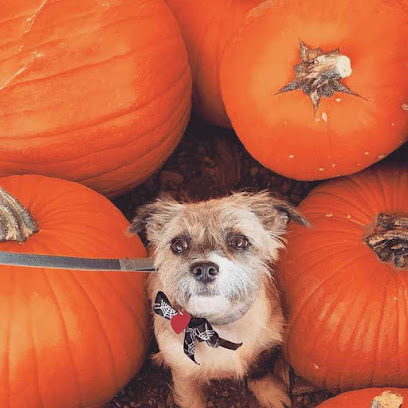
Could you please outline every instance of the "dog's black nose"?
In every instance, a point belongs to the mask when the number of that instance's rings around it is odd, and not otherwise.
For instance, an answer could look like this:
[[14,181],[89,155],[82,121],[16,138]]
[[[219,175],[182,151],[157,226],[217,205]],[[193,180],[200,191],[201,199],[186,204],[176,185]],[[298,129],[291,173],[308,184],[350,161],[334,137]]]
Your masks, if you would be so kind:
[[218,273],[219,273],[219,269],[218,265],[212,262],[200,262],[192,264],[190,269],[196,280],[201,281],[199,282],[207,283],[213,281]]

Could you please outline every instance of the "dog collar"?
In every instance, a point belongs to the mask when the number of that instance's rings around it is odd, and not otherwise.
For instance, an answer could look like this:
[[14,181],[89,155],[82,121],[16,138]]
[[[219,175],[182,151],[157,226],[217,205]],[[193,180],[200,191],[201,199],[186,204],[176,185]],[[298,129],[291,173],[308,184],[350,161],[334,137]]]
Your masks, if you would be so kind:
[[155,313],[169,320],[174,331],[179,334],[185,329],[185,333],[183,347],[184,352],[194,363],[198,364],[195,359],[195,342],[197,338],[199,342],[205,341],[207,345],[214,348],[221,347],[233,350],[237,349],[244,343],[234,343],[219,337],[218,333],[214,330],[209,322],[204,318],[197,318],[191,317],[187,312],[177,312],[171,305],[167,297],[163,292],[158,291],[153,309]]

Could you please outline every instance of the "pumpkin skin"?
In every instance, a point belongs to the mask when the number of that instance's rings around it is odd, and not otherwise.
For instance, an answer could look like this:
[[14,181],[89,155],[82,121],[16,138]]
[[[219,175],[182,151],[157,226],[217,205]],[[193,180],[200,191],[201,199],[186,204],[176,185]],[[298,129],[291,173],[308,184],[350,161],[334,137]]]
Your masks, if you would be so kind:
[[[375,0],[371,2],[343,0],[338,1],[314,0],[313,4],[300,0],[292,1],[275,0],[267,1],[250,12],[241,30],[227,46],[223,55],[220,71],[222,96],[232,125],[249,153],[264,166],[282,175],[299,180],[318,180],[356,173],[383,158],[407,140],[408,130],[408,78],[406,74],[408,23],[408,9],[406,1]],[[310,97],[300,90],[277,93],[295,78],[294,66],[300,63],[300,40],[311,49],[320,48],[326,53],[337,49],[351,60],[352,74],[340,82],[362,97],[336,91],[331,98],[323,97],[315,114]]]
[[201,116],[212,124],[224,127],[232,127],[225,110],[221,95],[219,80],[219,68],[223,50],[231,37],[242,23],[247,12],[264,0],[165,0],[177,19],[187,47],[193,79],[193,107]]
[[298,207],[313,227],[309,229],[301,228],[295,225],[290,226],[287,250],[277,268],[277,279],[283,294],[282,300],[288,321],[288,326],[283,348],[286,358],[298,374],[318,386],[333,392],[376,386],[408,387],[408,295],[408,279],[407,268],[399,269],[391,263],[381,262],[373,250],[366,245],[365,237],[371,233],[379,213],[408,215],[408,166],[406,162],[392,166],[376,166],[358,174],[329,181],[316,187]]
[[[91,408],[101,407],[119,391],[141,367],[145,356],[149,336],[148,321],[145,305],[145,273],[109,273],[30,268],[0,265],[0,406],[12,408]],[[107,199],[86,187],[68,181],[40,176],[12,176],[0,179],[0,185],[24,205],[39,225],[40,231],[21,244],[14,242],[0,242],[0,251],[99,258],[144,257],[146,252],[138,237],[127,237],[124,233],[129,224],[122,214]]]
[[117,195],[137,185],[159,168],[174,149],[182,135],[189,117],[191,101],[191,77],[186,50],[175,18],[162,0],[67,0],[54,2],[43,0],[14,0],[2,5],[0,19],[0,176],[32,173],[58,177],[80,182],[108,196]]
[[[371,388],[360,390],[347,392],[339,395],[324,402],[317,407],[320,408],[343,408],[347,407],[360,408],[371,408],[371,402],[376,396],[381,395],[384,391],[388,391],[397,394],[401,395],[404,399],[404,401],[408,400],[408,390],[400,388]],[[403,407],[407,404],[405,403],[401,406]]]

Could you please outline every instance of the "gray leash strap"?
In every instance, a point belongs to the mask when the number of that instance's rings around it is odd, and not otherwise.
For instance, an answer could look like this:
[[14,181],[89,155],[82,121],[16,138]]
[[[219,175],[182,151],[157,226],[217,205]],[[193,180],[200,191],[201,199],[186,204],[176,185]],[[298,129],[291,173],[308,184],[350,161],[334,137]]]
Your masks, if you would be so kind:
[[153,259],[149,258],[137,258],[107,259],[83,258],[60,256],[44,255],[16,253],[0,251],[0,265],[8,265],[24,267],[63,269],[73,270],[94,271],[129,272],[155,272],[156,270],[153,264]]

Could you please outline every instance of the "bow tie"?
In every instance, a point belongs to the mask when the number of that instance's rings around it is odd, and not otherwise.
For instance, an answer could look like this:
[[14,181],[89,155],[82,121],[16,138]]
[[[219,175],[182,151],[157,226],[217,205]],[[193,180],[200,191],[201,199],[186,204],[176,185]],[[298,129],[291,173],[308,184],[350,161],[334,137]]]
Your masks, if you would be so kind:
[[221,347],[233,350],[237,349],[244,343],[234,343],[221,338],[208,321],[204,318],[195,318],[184,312],[177,312],[171,305],[166,295],[162,292],[158,292],[155,301],[154,308],[154,312],[163,317],[171,321],[172,329],[178,334],[185,330],[184,342],[183,346],[184,352],[194,363],[198,364],[195,360],[195,342],[196,338],[200,342],[206,341],[207,345],[214,348]]

